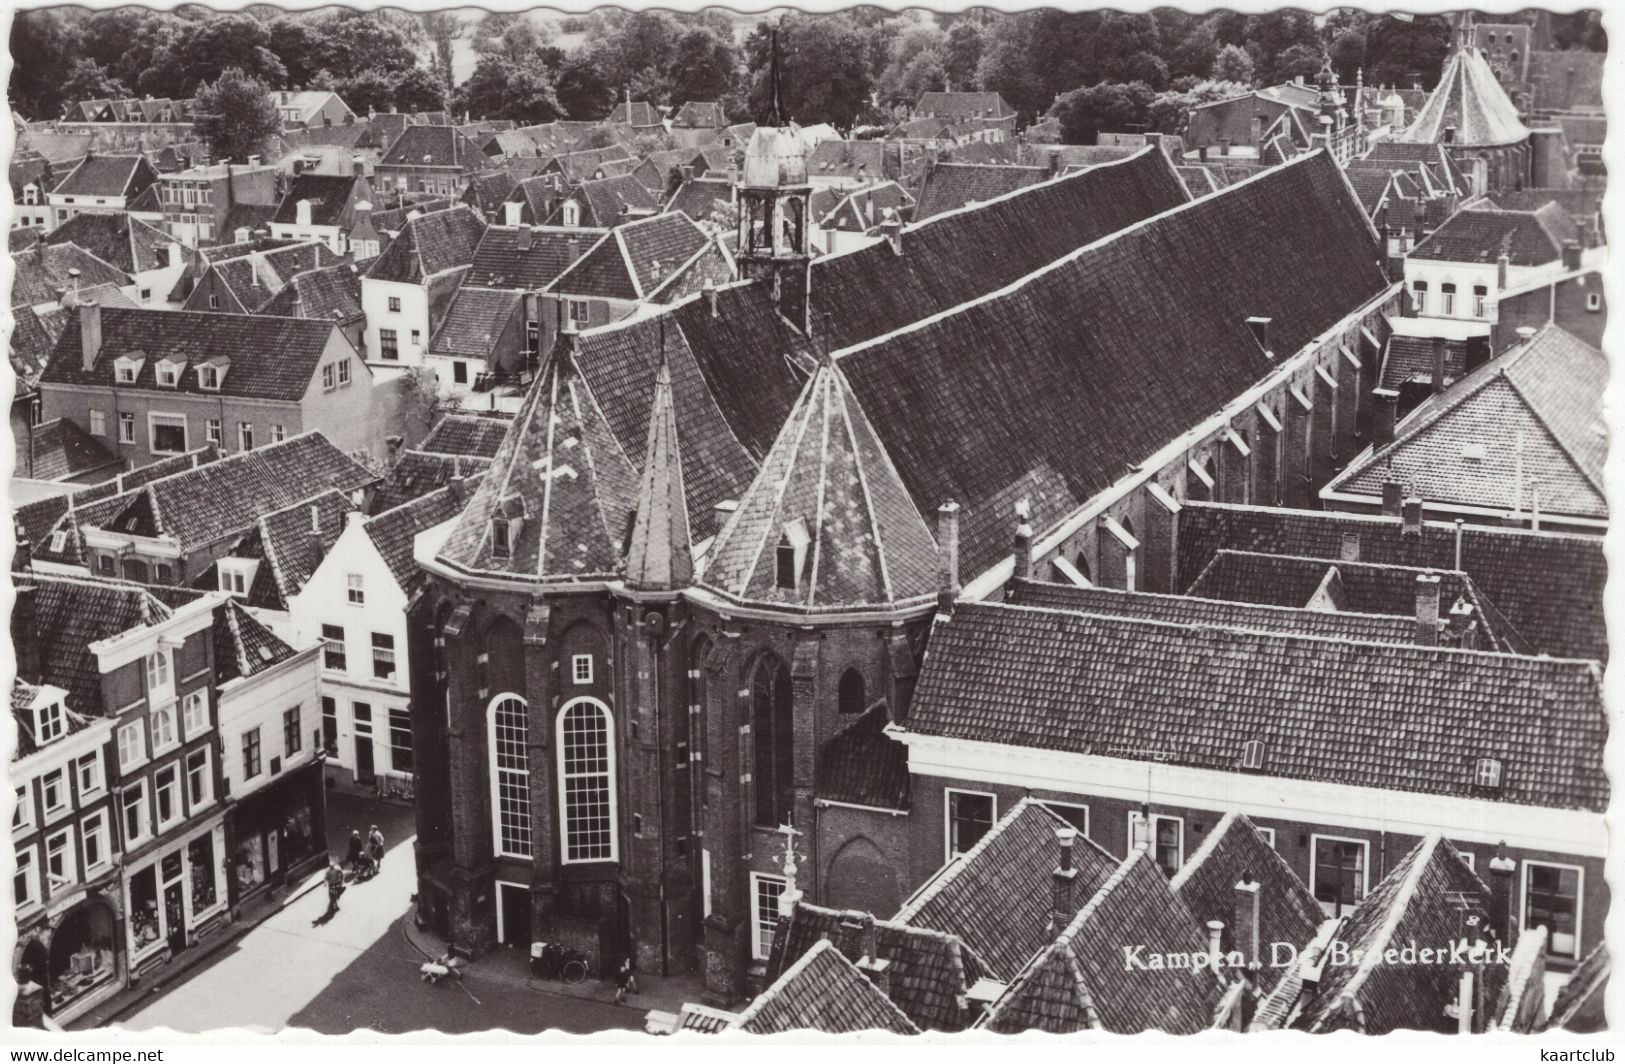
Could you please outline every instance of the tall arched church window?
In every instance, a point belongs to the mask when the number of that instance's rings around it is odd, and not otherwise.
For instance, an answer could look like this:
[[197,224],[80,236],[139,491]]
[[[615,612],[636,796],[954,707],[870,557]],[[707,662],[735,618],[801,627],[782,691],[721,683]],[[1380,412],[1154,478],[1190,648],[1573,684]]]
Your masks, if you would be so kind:
[[790,676],[784,661],[769,653],[758,662],[753,673],[751,687],[752,728],[754,735],[754,751],[752,779],[754,785],[756,824],[775,827],[786,822],[791,813],[793,797],[793,714]]
[[864,678],[859,670],[850,667],[843,674],[840,680],[838,690],[838,700],[839,712],[844,715],[850,715],[862,713],[866,707],[866,695]]
[[529,858],[532,854],[532,841],[528,752],[528,720],[525,700],[514,694],[502,694],[494,699],[489,710],[488,732],[492,797],[492,820],[494,848],[497,855]]
[[617,850],[614,743],[612,715],[606,705],[593,698],[580,698],[567,703],[557,718],[557,753],[564,863],[616,860]]

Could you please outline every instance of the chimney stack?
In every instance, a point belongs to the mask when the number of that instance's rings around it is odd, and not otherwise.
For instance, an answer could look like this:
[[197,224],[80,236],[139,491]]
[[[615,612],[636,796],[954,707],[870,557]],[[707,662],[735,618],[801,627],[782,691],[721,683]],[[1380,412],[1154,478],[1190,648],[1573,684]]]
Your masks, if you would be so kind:
[[1384,516],[1396,518],[1402,516],[1403,504],[1403,489],[1401,484],[1392,480],[1384,480],[1382,487],[1382,512]]
[[528,252],[532,249],[533,239],[533,232],[531,228],[526,226],[521,226],[517,234],[516,241],[516,249],[520,252]]
[[464,501],[466,488],[465,479],[461,474],[454,474],[448,481],[448,489],[453,499],[459,502]]
[[1078,871],[1074,863],[1074,844],[1078,831],[1068,825],[1055,828],[1055,834],[1058,845],[1058,864],[1052,874],[1051,918],[1049,928],[1052,936],[1059,935],[1068,925],[1077,912],[1076,895],[1076,880]]
[[1342,536],[1340,551],[1340,560],[1350,562],[1358,562],[1360,558],[1361,546],[1359,532],[1345,531]]
[[949,501],[941,505],[938,512],[937,535],[939,558],[938,589],[938,609],[941,614],[951,614],[960,590],[959,575],[959,504]]
[[875,920],[871,914],[865,913],[862,917],[862,955],[855,965],[863,975],[883,994],[890,997],[890,961],[880,958],[878,950],[878,932]]
[[1032,576],[1033,531],[1030,521],[1030,503],[1024,499],[1016,504],[1017,527],[1015,537],[1013,579],[1018,580],[1030,580]]
[[1416,578],[1416,643],[1420,646],[1435,646],[1439,643],[1440,576],[1425,572]]
[[1403,523],[1403,532],[1407,535],[1420,535],[1424,519],[1424,506],[1423,501],[1420,497],[1412,496],[1404,500],[1402,509]]
[[1503,294],[1509,285],[1510,256],[1503,252],[1497,259],[1497,295]]
[[1455,126],[1445,126],[1443,137],[1444,144],[1449,145],[1455,142],[1457,130]]
[[580,239],[576,235],[572,235],[567,238],[567,255],[568,261],[572,264],[578,261],[581,254]]
[[1222,962],[1223,956],[1222,942],[1224,927],[1224,922],[1216,919],[1207,921],[1206,925],[1208,932],[1208,949],[1207,949],[1209,968],[1214,971],[1218,971]]
[[1464,649],[1477,649],[1478,624],[1475,619],[1475,607],[1462,598],[1457,600],[1450,609],[1447,625],[1451,645]]
[[302,226],[307,226],[312,224],[312,206],[310,200],[306,199],[301,199],[296,202],[296,224]]
[[1235,908],[1233,939],[1235,947],[1241,954],[1249,973],[1255,973],[1260,966],[1260,883],[1252,878],[1251,872],[1244,872],[1242,878],[1234,888]]
[[703,295],[710,317],[715,318],[719,316],[717,301],[717,289],[711,280],[707,279],[703,286]]
[[903,248],[901,240],[902,224],[894,209],[887,208],[883,219],[878,228],[882,236],[890,245],[894,254],[903,255]]
[[1516,929],[1513,919],[1512,898],[1513,878],[1518,863],[1507,855],[1504,841],[1498,845],[1495,856],[1489,863],[1490,908],[1491,930],[1498,940],[1510,948],[1515,941]]
[[321,539],[321,532],[320,507],[315,504],[309,505],[310,524],[308,535],[312,552],[319,558],[322,550]]
[[1446,362],[1447,348],[1445,339],[1441,337],[1434,337],[1431,341],[1431,365],[1432,373],[1431,390],[1434,395],[1440,394],[1446,388]]
[[1571,272],[1578,271],[1581,267],[1581,244],[1577,241],[1570,240],[1564,242],[1562,250],[1562,267],[1565,272]]
[[1379,450],[1392,442],[1394,438],[1397,418],[1397,403],[1400,396],[1397,390],[1385,388],[1375,388],[1372,393],[1375,400],[1373,408],[1372,441],[1374,450]]
[[1061,169],[1061,159],[1062,153],[1059,147],[1048,149],[1048,167],[1049,175],[1053,177],[1059,174]]
[[79,303],[78,310],[81,338],[82,371],[89,373],[93,371],[103,345],[102,330],[101,308],[94,300]]
[[1201,145],[1198,149],[1199,162],[1204,163],[1208,162],[1208,145]]
[[1219,143],[1220,147],[1220,155],[1227,158],[1231,152],[1231,138],[1221,138]]

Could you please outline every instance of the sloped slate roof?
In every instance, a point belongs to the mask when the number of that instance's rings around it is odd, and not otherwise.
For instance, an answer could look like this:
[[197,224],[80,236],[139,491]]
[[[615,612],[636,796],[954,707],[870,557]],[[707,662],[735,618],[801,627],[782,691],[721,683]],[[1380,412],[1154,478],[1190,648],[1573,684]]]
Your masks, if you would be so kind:
[[[1008,981],[1055,936],[1051,929],[1053,872],[1060,856],[1056,830],[1071,826],[1036,800],[1022,798],[970,850],[951,861],[904,903],[894,919],[897,923],[955,934],[988,966],[991,977]],[[1074,841],[1074,899],[1080,910],[1117,869],[1117,859],[1081,835]]]
[[470,264],[485,229],[484,219],[471,207],[459,205],[406,220],[399,234],[369,268],[366,276],[373,279],[413,284],[420,284],[427,278],[453,268]]
[[12,307],[13,329],[9,341],[11,365],[18,378],[18,390],[35,388],[68,317],[67,313],[59,310],[43,314],[38,313],[30,306]]
[[[156,391],[157,365],[164,357],[185,362],[174,392],[295,402],[303,398],[336,326],[330,321],[215,313],[104,307],[100,310],[103,345],[90,372],[82,369],[79,313],[70,316],[43,376],[43,383],[89,385]],[[198,384],[196,366],[213,357],[230,359],[218,391],[204,391]],[[144,352],[145,358],[133,383],[115,385],[117,358],[133,352]]]
[[58,195],[118,197],[134,194],[157,177],[142,155],[96,155],[86,156],[51,192]]
[[108,451],[101,441],[89,435],[72,420],[56,418],[30,428],[26,437],[18,440],[19,450],[26,449],[26,462],[19,462],[15,475],[41,480],[64,480],[95,470],[111,467],[115,470],[122,467],[122,460]]
[[1427,142],[1422,144],[1389,139],[1373,144],[1362,159],[1367,161],[1400,164],[1397,168],[1409,170],[1425,165],[1449,180],[1458,194],[1467,194],[1469,182],[1459,165],[1442,144]]
[[509,288],[529,291],[544,289],[571,265],[572,241],[577,256],[586,252],[605,234],[606,230],[580,227],[531,227],[529,249],[521,250],[520,228],[494,225],[487,228],[476,249],[465,283],[491,288]]
[[[873,429],[837,366],[829,361],[813,376],[747,494],[709,552],[701,584],[734,601],[762,603],[810,611],[879,606],[916,606],[929,601],[936,592],[935,542],[905,490]],[[796,545],[798,571],[794,587],[780,587],[777,570],[777,550],[798,535],[806,538]]]
[[[655,194],[630,173],[593,180],[583,180],[567,198],[575,200],[581,207],[581,225],[603,228],[611,227],[625,221],[628,210],[647,211],[659,210],[659,201]],[[562,203],[548,220],[549,225],[562,224]]]
[[772,1034],[808,1030],[829,1034],[848,1034],[879,1029],[896,1034],[919,1034],[915,1024],[830,943],[822,940],[786,971],[741,1013],[735,1028],[753,1034]]
[[1599,942],[1571,974],[1569,979],[1555,997],[1546,1029],[1559,1029],[1583,1034],[1596,1033],[1606,1029],[1605,994],[1611,974],[1611,958],[1606,942]]
[[907,226],[902,233],[903,256],[883,243],[817,259],[811,265],[810,296],[815,322],[824,323],[835,349],[859,343],[942,313],[1010,283],[1097,239],[1185,202],[1188,196],[1162,153],[1150,148],[1133,159],[1021,190],[995,201]]
[[[1279,633],[1247,633],[962,601],[948,624],[935,628],[906,727],[914,733],[1136,760],[1147,750],[1162,751],[1171,764],[1222,771],[1237,770],[1244,742],[1259,739],[1267,743],[1263,775],[1553,807],[1601,811],[1609,790],[1600,759],[1606,724],[1600,701],[1600,668],[1591,662],[1395,645],[1352,643]],[[1472,786],[1475,760],[1495,756],[1507,765],[1502,788],[1491,796]]]
[[382,167],[456,166],[465,169],[476,169],[484,157],[471,141],[453,126],[408,125],[387,149],[378,165]]
[[[542,582],[615,579],[623,567],[622,547],[635,506],[636,470],[615,438],[589,386],[578,368],[576,355],[566,343],[556,347],[546,369],[532,387],[489,472],[442,549],[440,559],[468,571],[517,575]],[[496,517],[521,521],[506,558],[493,551],[491,525]]]
[[449,488],[440,488],[370,517],[364,525],[365,531],[390,569],[398,585],[404,590],[412,589],[421,573],[413,557],[414,538],[419,533],[456,518],[462,510],[466,496],[476,490],[483,474],[476,472],[465,485],[463,498]]
[[1395,139],[1406,142],[1444,143],[1447,128],[1455,128],[1454,145],[1463,147],[1512,145],[1524,142],[1530,134],[1482,53],[1475,49],[1458,47],[1451,52],[1436,87],[1410,126]]
[[1599,110],[1603,108],[1602,83],[1606,52],[1570,51],[1537,51],[1530,53],[1528,78],[1531,90],[1530,106],[1544,110]]
[[1014,116],[1016,112],[998,92],[969,92],[927,91],[922,93],[914,108],[915,112],[919,114],[959,118],[986,116],[998,118]]
[[129,274],[166,267],[168,263],[168,247],[173,241],[167,234],[144,221],[123,213],[80,213],[43,236],[47,244],[74,244],[122,271]]
[[523,292],[512,289],[492,289],[477,287],[464,283],[456,292],[431,340],[430,353],[489,360],[502,337],[522,310]]
[[[1460,531],[1460,566],[1493,601],[1537,653],[1606,660],[1608,648],[1602,600],[1608,572],[1600,537],[1465,525]],[[1455,569],[1458,531],[1450,522],[1425,522],[1417,535],[1405,534],[1401,519],[1320,511],[1299,511],[1187,501],[1180,514],[1177,586],[1187,587],[1221,548],[1338,559],[1348,535],[1355,537],[1363,561],[1441,569]]]
[[[1259,631],[1298,632],[1357,641],[1407,643],[1415,640],[1415,623],[1410,618],[1355,612],[1328,612],[1308,609],[1284,604],[1266,605],[1252,601],[1238,602],[1196,596],[1194,588],[1185,595],[1168,595],[1020,580],[1010,584],[1010,604],[1175,623]],[[1324,562],[1322,568],[1336,563]]]
[[733,203],[735,192],[733,184],[725,179],[705,176],[691,178],[683,182],[665,206],[666,212],[682,212],[694,221],[708,220],[714,212],[716,202]]
[[890,720],[886,704],[882,703],[870,708],[824,744],[818,752],[815,775],[815,790],[818,798],[881,809],[909,810],[909,772],[906,746],[886,734],[885,729]]
[[1380,497],[1385,480],[1399,481],[1406,493],[1434,502],[1527,512],[1537,507],[1541,512],[1604,519],[1609,515],[1602,477],[1609,443],[1600,403],[1609,373],[1603,354],[1557,326],[1549,324],[1536,338],[1476,371],[1422,405],[1401,424],[1392,443],[1374,452],[1366,451],[1329,483],[1326,490]]
[[281,224],[296,224],[298,219],[298,203],[307,199],[311,204],[310,224],[317,226],[349,226],[353,220],[350,208],[355,200],[370,198],[362,189],[368,188],[365,177],[359,178],[353,174],[335,175],[304,173],[293,178],[271,221]]
[[687,101],[680,108],[673,119],[672,124],[674,128],[724,128],[727,124],[727,119],[720,103],[712,101]]
[[[1225,954],[1244,947],[1236,940],[1238,883],[1249,882],[1258,884],[1258,938],[1261,953],[1272,943],[1290,943],[1299,949],[1312,940],[1325,915],[1307,886],[1244,814],[1227,813],[1169,882],[1175,896],[1189,908],[1198,928],[1205,929],[1211,920],[1224,922],[1220,948]],[[1268,992],[1280,978],[1283,972],[1261,956],[1257,977],[1261,991]]]
[[[58,289],[73,289],[76,283],[80,290],[105,283],[124,288],[134,283],[128,274],[76,245],[40,243],[26,250],[11,254],[14,270],[11,292],[12,307],[33,306],[59,301]],[[67,272],[76,268],[81,274],[76,282]]]
[[914,207],[914,198],[894,180],[851,191],[821,217],[812,212],[818,226],[825,230],[835,229],[847,232],[865,233],[885,219],[889,211],[894,211],[899,219],[909,215]]
[[1560,259],[1565,241],[1580,240],[1580,234],[1571,217],[1556,203],[1548,203],[1533,211],[1514,211],[1472,208],[1459,211],[1411,251],[1409,257],[1421,260],[1473,263],[1493,263],[1504,253],[1512,266],[1537,266]]
[[[1008,515],[1017,500],[1030,500],[1035,530],[1051,527],[1167,442],[1175,426],[1193,425],[1274,369],[1245,322],[1254,315],[1274,318],[1279,353],[1294,351],[1388,288],[1375,235],[1332,157],[1320,151],[1123,230],[1060,259],[1005,289],[835,355],[922,514],[950,499],[961,504],[961,572],[972,578],[1008,555]],[[932,221],[903,233],[903,261],[909,261],[911,236],[930,231],[947,218],[970,218],[1053,190],[1132,179],[1128,200],[1144,195],[1156,176],[1179,185],[1160,150],[1147,148],[1153,164],[1131,159],[1016,193],[994,205]],[[905,288],[895,267],[864,294],[872,302]],[[958,260],[987,279],[991,254],[963,255]],[[815,261],[812,291],[832,279],[817,266],[854,259],[854,255]],[[951,352],[976,349],[975,359],[952,357]]]
[[1144,954],[1197,954],[1206,950],[1205,936],[1146,849],[1133,851],[1057,937],[1034,957],[977,1026],[1003,1034],[1033,1030],[1060,1034],[1094,1029],[1129,1034],[1155,1029],[1171,1033],[1194,1033],[1209,1027],[1224,984],[1219,974],[1208,968],[1140,970],[1125,961],[1124,947],[1144,946]]
[[662,125],[658,114],[652,105],[646,101],[637,101],[624,101],[616,105],[606,122],[610,124],[626,124],[635,127],[648,127]]
[[[369,503],[370,513],[377,515],[444,487],[456,476],[471,478],[489,468],[490,458],[426,452],[422,450],[407,450],[402,453],[384,480],[376,489]],[[500,429],[506,429],[508,421],[487,422]],[[501,437],[497,435],[495,443],[499,446]]]
[[262,516],[257,524],[263,556],[268,564],[282,604],[279,608],[286,609],[286,601],[300,592],[344,530],[348,514],[358,509],[345,491],[329,490],[283,509]]
[[495,457],[512,422],[512,418],[454,414],[450,414],[439,421],[419,445],[418,450],[434,454],[461,455],[491,459]]
[[678,213],[664,213],[617,225],[575,263],[563,271],[549,287],[549,291],[571,295],[628,300],[644,299],[707,244],[706,234],[685,215]]
[[884,164],[885,142],[875,140],[825,140],[819,142],[812,150],[806,164],[808,177],[856,177],[861,175],[878,180],[886,176]]
[[[517,183],[517,177],[508,168],[474,174],[459,201],[483,212],[495,212],[513,191]],[[510,138],[515,141],[528,143],[528,139],[514,131],[495,134],[497,138]]]
[[874,918],[871,914],[839,911],[800,901],[788,919],[781,919],[776,927],[766,975],[773,981],[818,943],[827,939],[850,961],[861,960],[863,948],[861,937],[843,942],[842,923],[872,921],[875,929],[875,947],[880,959],[889,962],[889,997],[910,1020],[922,1030],[961,1031],[968,1016],[959,999],[987,973],[986,967],[956,935]]
[[916,222],[975,203],[987,202],[1021,188],[1049,179],[1050,173],[1046,167],[955,163],[937,163],[927,171],[915,217]]
[[[1412,337],[1395,334],[1388,337],[1382,368],[1380,387],[1398,391],[1402,385],[1411,382],[1431,383],[1433,371],[1432,339],[1423,337]],[[1462,377],[1466,370],[1468,344],[1464,341],[1445,341],[1445,380],[1447,384]]]
[[141,585],[87,576],[64,576],[30,571],[12,574],[18,589],[34,588],[34,625],[31,633],[39,659],[42,682],[68,690],[68,706],[87,715],[104,713],[100,671],[89,645],[130,629],[168,618],[172,611]]
[[354,264],[340,263],[330,267],[307,270],[292,276],[271,299],[262,304],[257,312],[263,315],[281,317],[298,317],[344,323],[354,321],[364,314],[360,299],[361,276]]
[[657,376],[653,408],[637,497],[637,508],[627,547],[626,572],[627,587],[641,590],[676,590],[689,585],[693,575],[692,543],[682,472],[669,366],[663,362]]
[[[312,270],[326,268],[341,261],[325,243],[309,242],[254,252],[238,257],[214,261],[209,268],[235,300],[242,313],[267,313],[262,309],[276,297],[295,276]],[[203,294],[195,289],[187,305],[202,301]]]

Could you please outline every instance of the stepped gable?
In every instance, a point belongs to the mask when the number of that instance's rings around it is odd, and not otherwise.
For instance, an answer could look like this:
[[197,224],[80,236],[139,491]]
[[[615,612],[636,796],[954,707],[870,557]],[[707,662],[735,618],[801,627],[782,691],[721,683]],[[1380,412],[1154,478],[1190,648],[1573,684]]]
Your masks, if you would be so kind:
[[693,576],[692,551],[669,366],[663,361],[657,374],[654,401],[637,500],[637,508],[627,552],[626,585],[635,590],[668,591],[688,586]]
[[[828,360],[813,376],[747,494],[709,552],[701,584],[729,600],[813,611],[885,607],[912,608],[931,603],[936,592],[935,543],[838,367]],[[788,577],[783,556],[787,549],[794,552],[793,579]]]
[[[1009,810],[970,850],[952,860],[905,902],[894,918],[895,923],[955,934],[987,965],[990,977],[1008,981],[1055,937],[1051,926],[1053,874],[1059,854],[1056,830],[1071,826],[1037,800],[1024,798]],[[1074,842],[1073,862],[1079,873],[1074,883],[1074,898],[1080,909],[1119,867],[1117,859],[1081,834]]]
[[1482,53],[1471,47],[1456,47],[1448,57],[1437,85],[1410,126],[1395,138],[1399,142],[1444,143],[1447,129],[1455,128],[1453,147],[1483,147],[1513,145],[1525,142],[1530,134]]
[[[1127,467],[1144,461],[1178,432],[1201,422],[1338,321],[1388,290],[1375,234],[1334,160],[1318,151],[1132,226],[1068,255],[1010,287],[835,355],[922,514],[951,499],[961,506],[961,572],[968,582],[1009,555],[1009,514],[1018,500],[1030,500],[1033,527],[1041,534],[1118,481]],[[1125,175],[1146,185],[1133,160],[1039,186],[1039,190],[1063,189],[1098,175]],[[1271,317],[1274,360],[1264,354],[1246,320],[1253,316]],[[956,218],[1024,202],[1033,190]],[[961,261],[985,274],[989,255],[961,256]],[[1159,151],[1149,149],[1161,161],[1152,172],[1178,184]],[[905,230],[903,262],[911,258]]]
[[1312,940],[1324,917],[1318,902],[1300,878],[1244,814],[1227,813],[1169,882],[1174,894],[1189,909],[1200,930],[1216,919],[1224,924],[1220,946],[1225,954],[1245,947],[1236,940],[1238,883],[1258,884],[1258,935],[1260,967],[1256,976],[1260,989],[1267,993],[1281,979],[1284,969],[1272,966],[1268,952],[1271,943],[1284,942],[1300,948]]
[[741,1013],[733,1027],[751,1034],[778,1034],[809,1029],[825,1035],[881,1030],[895,1034],[919,1034],[919,1030],[896,1005],[828,941],[820,941]]
[[829,344],[836,349],[857,344],[944,312],[1015,281],[1095,240],[1190,200],[1166,156],[1149,147],[1132,158],[1026,188],[989,202],[940,215],[903,228],[901,256],[884,242],[813,260],[810,269],[810,312],[814,331],[827,331]]
[[[572,339],[566,338],[555,349],[545,369],[534,384],[485,477],[441,550],[440,561],[460,570],[550,582],[606,581],[618,578],[622,569],[623,549],[636,504],[636,470],[622,450],[578,366]],[[509,548],[505,553],[493,539],[493,526],[498,520],[508,523]]]
[[1188,909],[1170,889],[1169,880],[1143,847],[1130,854],[1055,939],[1036,954],[978,1023],[976,1028],[1005,1034],[1038,1031],[1060,1034],[1094,1029],[1129,1034],[1152,1030],[1178,1034],[1194,1033],[1209,1028],[1224,987],[1221,975],[1206,967],[1141,970],[1125,961],[1125,948],[1144,946],[1144,955],[1206,953],[1207,938]]
[[[1264,741],[1263,766],[1248,774],[1569,810],[1603,811],[1610,791],[1601,755],[1608,727],[1601,699],[1601,668],[1594,662],[1415,646],[1342,642],[1309,636],[1214,629],[961,601],[948,623],[936,625],[910,710],[907,733],[1096,757],[1145,760],[1145,751],[1161,752],[1160,763],[1219,772],[1238,772],[1245,742]],[[1504,762],[1502,786],[1492,791],[1474,784],[1477,760],[1488,757]]]
[[1536,653],[1606,661],[1609,649],[1602,597],[1609,576],[1602,537],[1466,525],[1459,530],[1449,522],[1424,521],[1417,532],[1406,532],[1401,518],[1230,505],[1187,500],[1179,518],[1177,587],[1188,587],[1221,548],[1338,560],[1351,544],[1366,562],[1465,571],[1495,604]]

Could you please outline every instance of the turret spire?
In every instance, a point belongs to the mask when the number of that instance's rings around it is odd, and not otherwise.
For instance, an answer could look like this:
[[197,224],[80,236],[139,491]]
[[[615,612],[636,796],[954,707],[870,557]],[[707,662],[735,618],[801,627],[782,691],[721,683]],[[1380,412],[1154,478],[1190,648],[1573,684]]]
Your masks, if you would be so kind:
[[656,381],[647,443],[633,527],[627,547],[626,582],[630,589],[644,591],[676,591],[690,584],[693,576],[692,551],[669,364],[661,329],[662,355]]

